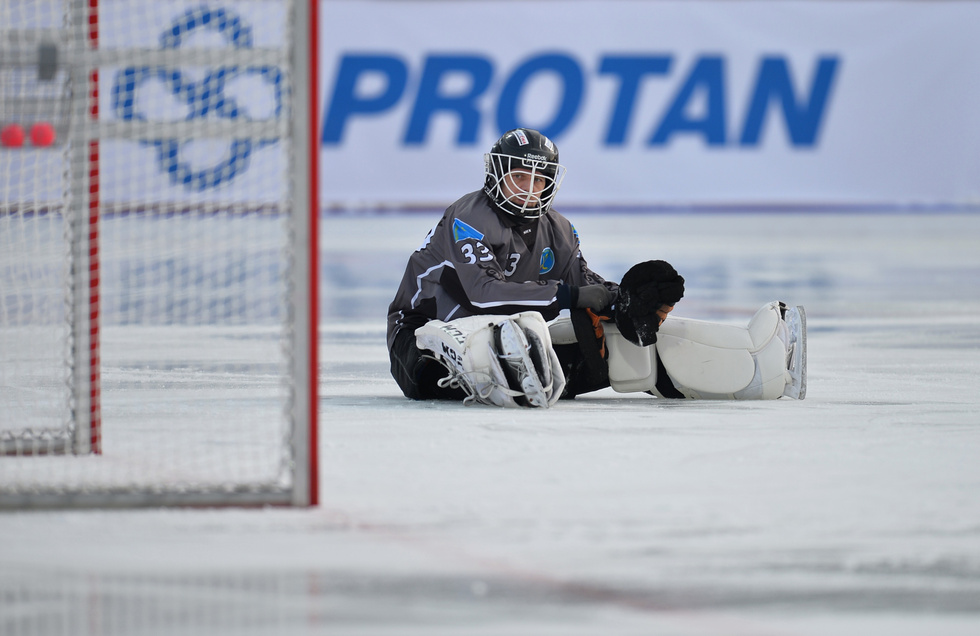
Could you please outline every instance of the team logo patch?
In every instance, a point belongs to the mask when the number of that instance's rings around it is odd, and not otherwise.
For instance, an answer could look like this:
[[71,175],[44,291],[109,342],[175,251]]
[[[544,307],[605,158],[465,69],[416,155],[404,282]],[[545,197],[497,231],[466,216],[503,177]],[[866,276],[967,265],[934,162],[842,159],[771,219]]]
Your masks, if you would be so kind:
[[520,146],[528,145],[529,143],[528,139],[524,131],[520,129],[515,131],[515,135]]
[[545,274],[552,270],[555,264],[555,257],[551,247],[546,247],[542,253],[540,263],[539,274]]
[[458,219],[455,218],[452,229],[455,242],[457,242],[468,239],[483,240],[484,235],[476,229]]

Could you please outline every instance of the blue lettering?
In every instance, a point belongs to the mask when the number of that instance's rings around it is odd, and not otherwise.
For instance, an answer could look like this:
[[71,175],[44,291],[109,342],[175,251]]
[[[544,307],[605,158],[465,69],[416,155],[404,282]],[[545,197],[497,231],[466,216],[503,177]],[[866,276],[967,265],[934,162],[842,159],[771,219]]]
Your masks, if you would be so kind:
[[[341,142],[347,119],[355,114],[373,114],[380,113],[392,107],[400,100],[406,84],[408,72],[407,65],[397,57],[385,55],[345,55],[341,60],[330,104],[323,124],[322,139],[323,144],[337,144]],[[356,92],[358,80],[363,76],[371,73],[382,75],[386,81],[384,89],[375,96],[358,96]]]
[[[578,111],[584,94],[584,76],[580,66],[572,57],[561,54],[544,54],[532,58],[521,64],[510,76],[502,89],[497,108],[497,127],[502,132],[519,127],[532,126],[549,138],[556,139],[569,127]],[[535,124],[519,121],[517,117],[517,106],[524,86],[537,72],[555,72],[562,82],[564,91],[559,103],[558,111],[550,122]]]
[[[679,132],[692,132],[702,134],[709,146],[721,146],[725,144],[726,135],[725,126],[725,102],[724,63],[720,57],[708,56],[699,59],[686,80],[675,96],[667,112],[649,141],[649,145],[665,145],[672,135]],[[705,112],[700,117],[689,114],[692,99],[698,91],[705,94]]]
[[605,137],[605,144],[610,146],[623,145],[627,132],[641,79],[646,75],[666,75],[670,69],[672,58],[668,56],[607,56],[602,59],[599,69],[600,74],[609,74],[619,77],[619,89]]
[[[477,144],[494,108],[497,132],[530,125],[556,141],[571,128],[583,106],[586,80],[582,64],[569,54],[548,51],[524,60],[506,76],[498,78],[493,59],[479,54],[429,54],[423,61],[415,95],[406,94],[406,86],[416,84],[405,59],[392,54],[345,54],[340,58],[336,78],[323,121],[322,144],[341,145],[347,125],[358,118],[385,115],[404,100],[413,99],[402,142],[406,146],[426,144],[434,118],[451,117],[459,123],[456,145]],[[747,87],[747,109],[740,131],[728,139],[728,93],[726,59],[720,55],[697,56],[690,71],[682,78],[647,140],[648,147],[665,147],[678,135],[694,135],[710,147],[736,146],[747,147],[759,146],[771,110],[781,111],[789,142],[797,148],[816,145],[829,104],[840,61],[839,56],[818,57],[811,85],[800,91],[795,88],[789,61],[781,55],[761,58],[753,85]],[[671,55],[610,54],[599,57],[597,75],[611,77],[617,84],[601,143],[608,147],[624,146],[628,140],[643,82],[651,78],[668,78],[675,61]],[[557,94],[535,109],[535,116],[552,105],[553,111],[543,116],[545,121],[525,121],[519,114],[521,103],[531,98],[530,84],[542,74],[549,74],[558,80]],[[233,100],[211,100],[197,95],[197,105],[223,111],[236,108]],[[136,71],[125,77],[124,86],[137,86],[147,78],[146,71]],[[125,87],[118,90],[117,109],[131,109]],[[215,86],[220,89],[221,75],[216,75]],[[499,95],[490,91],[499,86]]]
[[[493,71],[492,63],[486,57],[470,56],[431,56],[427,59],[423,72],[418,93],[404,140],[406,145],[414,145],[424,143],[431,117],[438,111],[447,111],[456,114],[461,122],[457,142],[461,144],[474,144],[477,140],[480,118],[480,114],[475,103],[477,98],[485,92],[490,83]],[[467,75],[470,81],[469,90],[459,95],[452,96],[439,94],[443,77],[453,73]]]
[[815,145],[831,90],[839,60],[835,57],[820,57],[810,91],[809,99],[798,102],[795,96],[789,69],[786,60],[780,57],[767,57],[762,61],[740,140],[741,146],[753,146],[758,145],[769,105],[773,101],[778,101],[781,105],[790,140],[794,146],[811,146]]

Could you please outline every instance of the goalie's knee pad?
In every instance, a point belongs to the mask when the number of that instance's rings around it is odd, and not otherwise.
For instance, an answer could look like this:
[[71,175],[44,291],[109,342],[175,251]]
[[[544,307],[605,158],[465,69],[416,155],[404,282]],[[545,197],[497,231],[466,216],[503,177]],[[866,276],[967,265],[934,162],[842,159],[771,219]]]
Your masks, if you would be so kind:
[[538,312],[525,312],[509,316],[489,315],[467,317],[447,322],[433,320],[415,331],[418,348],[429,352],[450,371],[450,375],[441,381],[447,386],[457,386],[469,394],[464,403],[476,402],[505,407],[527,406],[547,408],[557,401],[565,387],[565,379],[552,346],[546,323]]

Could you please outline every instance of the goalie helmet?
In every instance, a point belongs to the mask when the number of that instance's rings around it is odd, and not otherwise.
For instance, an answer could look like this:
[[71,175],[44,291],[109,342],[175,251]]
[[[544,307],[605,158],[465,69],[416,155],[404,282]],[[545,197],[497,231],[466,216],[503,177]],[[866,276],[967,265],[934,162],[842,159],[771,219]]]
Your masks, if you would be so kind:
[[485,157],[485,191],[501,210],[522,220],[536,219],[548,212],[565,173],[565,168],[558,163],[559,157],[557,148],[552,141],[536,130],[528,129],[515,129],[505,133],[492,147]]

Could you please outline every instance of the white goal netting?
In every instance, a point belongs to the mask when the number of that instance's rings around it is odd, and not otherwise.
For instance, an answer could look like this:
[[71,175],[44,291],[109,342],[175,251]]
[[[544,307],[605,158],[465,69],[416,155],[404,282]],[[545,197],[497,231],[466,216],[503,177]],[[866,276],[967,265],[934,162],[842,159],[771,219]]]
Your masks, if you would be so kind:
[[248,0],[217,5],[179,0],[7,0],[0,5],[0,329],[0,506],[315,503],[315,329],[311,305],[315,300],[315,221],[310,148],[316,139],[310,102],[312,60],[308,0]]

